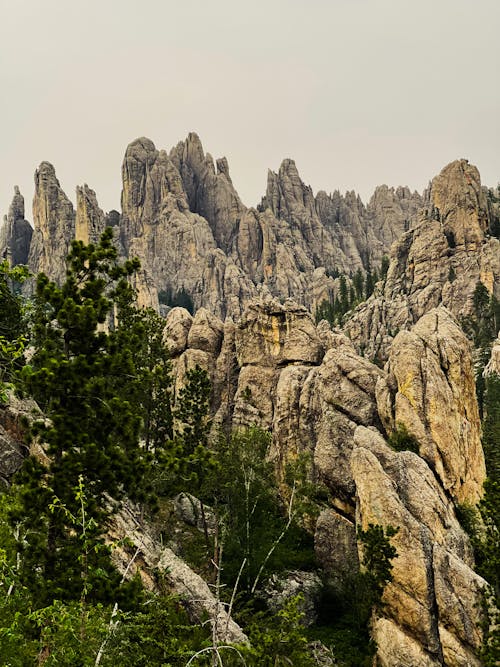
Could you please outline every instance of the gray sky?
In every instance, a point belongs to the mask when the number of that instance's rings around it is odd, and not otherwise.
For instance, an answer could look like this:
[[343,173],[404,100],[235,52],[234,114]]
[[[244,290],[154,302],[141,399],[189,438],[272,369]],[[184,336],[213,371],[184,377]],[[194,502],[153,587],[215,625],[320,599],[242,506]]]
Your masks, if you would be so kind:
[[267,168],[277,170],[283,157],[294,158],[303,179],[316,190],[357,189],[365,201],[377,184],[406,185],[421,190],[442,167],[455,158],[466,157],[479,167],[484,184],[496,185],[500,179],[500,0],[251,0],[0,0],[0,212],[6,214],[15,183],[22,188],[30,221],[34,170],[43,159],[52,162],[65,191],[74,202],[76,186],[85,182],[96,191],[102,209],[119,208],[121,162],[127,144],[139,135],[150,137],[158,148],[169,148],[194,130],[200,135],[205,149],[215,157],[227,155],[234,184],[246,205],[255,205],[265,191]]

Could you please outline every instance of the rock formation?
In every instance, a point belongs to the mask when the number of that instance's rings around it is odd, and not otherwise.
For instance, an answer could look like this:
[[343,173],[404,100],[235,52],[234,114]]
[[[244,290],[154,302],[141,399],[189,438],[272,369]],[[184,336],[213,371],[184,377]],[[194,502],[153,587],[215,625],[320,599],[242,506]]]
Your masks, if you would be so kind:
[[43,271],[51,278],[60,282],[65,277],[65,265],[63,259],[68,253],[71,242],[75,237],[75,216],[73,205],[62,190],[53,166],[47,162],[42,162],[35,174],[35,193],[33,203],[33,212],[34,230],[29,252],[28,263],[30,270],[35,274]]
[[482,495],[482,487],[485,477],[485,467],[480,438],[480,420],[475,394],[475,384],[470,345],[457,323],[445,308],[441,307],[431,311],[421,318],[411,331],[401,331],[396,337],[390,349],[385,378],[380,380],[377,386],[377,399],[379,411],[387,431],[392,432],[400,425],[404,425],[411,434],[415,436],[420,446],[419,452],[440,480],[442,487],[459,503],[476,504]]
[[[73,238],[95,242],[106,225],[113,225],[122,257],[139,256],[142,265],[135,282],[141,304],[168,310],[163,339],[171,354],[176,396],[185,384],[188,371],[199,366],[208,372],[213,388],[212,408],[214,428],[259,426],[273,434],[269,454],[284,494],[286,465],[306,453],[310,480],[323,487],[325,500],[313,527],[316,554],[330,582],[340,591],[346,577],[364,561],[355,531],[372,523],[397,527],[393,580],[384,593],[384,606],[372,618],[379,667],[420,666],[479,667],[481,578],[475,574],[471,546],[456,517],[455,505],[480,501],[485,473],[470,345],[460,328],[461,319],[472,314],[474,289],[479,280],[491,294],[500,297],[500,241],[489,234],[496,223],[497,207],[481,185],[478,170],[461,159],[446,166],[422,197],[406,188],[378,187],[366,207],[355,193],[314,193],[302,181],[293,160],[284,160],[277,173],[269,172],[266,194],[258,208],[246,208],[235,191],[225,157],[214,162],[193,133],[169,152],[158,150],[148,138],[137,139],[128,146],[123,163],[122,213],[104,214],[88,186],[77,189],[77,211],[62,191],[52,166],[43,162],[35,176],[34,233],[29,249],[22,197],[17,190],[1,235],[1,248],[17,259],[24,257],[34,272],[42,270],[58,281],[64,277],[63,259]],[[389,270],[370,298],[349,315],[342,330],[315,323],[311,311],[339,292],[339,275],[374,269],[390,251]],[[147,584],[150,568],[168,566],[172,587],[179,592],[187,588],[209,602],[203,608],[214,616],[214,598],[173,553],[152,542],[125,513],[120,515],[115,526],[118,535],[127,531],[139,552]],[[8,477],[20,461],[20,450],[3,430],[0,434],[0,475]],[[418,442],[418,453],[394,450],[388,443],[401,429]],[[498,340],[484,373],[499,372]],[[175,305],[180,295],[193,304],[193,314]],[[238,626],[231,626],[230,639],[246,640]],[[129,555],[124,550],[115,557],[125,571]]]
[[[454,502],[477,503],[485,476],[484,459],[479,439],[480,427],[469,344],[450,312],[442,307],[423,316],[411,330],[399,333],[384,371],[357,354],[348,338],[321,325],[316,327],[306,309],[288,300],[283,304],[269,297],[251,302],[240,320],[222,335],[222,324],[209,324],[207,313],[201,312],[197,334],[192,333],[196,322],[184,309],[173,309],[166,319],[166,334],[180,385],[185,381],[183,369],[199,362],[211,373],[215,395],[222,394],[226,382],[226,401],[218,403],[218,419],[239,426],[259,425],[273,434],[270,456],[281,479],[286,465],[304,451],[312,456],[311,477],[327,489],[330,505],[321,509],[315,530],[316,554],[337,587],[356,561],[356,525],[366,529],[370,522],[400,528],[393,542],[399,555],[394,564],[394,580],[384,593],[385,610],[374,619],[373,631],[379,646],[379,665],[477,665],[481,641],[479,599],[485,582],[474,573],[471,546],[455,515]],[[384,438],[401,424],[420,441],[420,454],[393,451]],[[220,371],[230,369],[229,377]]]
[[76,191],[77,203],[75,223],[75,238],[86,244],[98,242],[100,237],[103,232],[106,225],[105,216],[101,209],[99,208],[95,193],[86,184],[82,187],[77,187]]
[[416,226],[401,237],[392,248],[390,266],[385,280],[367,302],[358,307],[344,328],[359,350],[371,358],[386,358],[389,344],[400,329],[408,329],[424,314],[440,304],[444,305],[459,319],[471,315],[474,290],[478,282],[482,282],[490,293],[500,297],[500,240],[488,235],[488,209],[477,169],[464,160],[458,160],[446,166],[431,184],[428,204]]
[[377,657],[383,667],[402,665],[481,666],[477,654],[481,644],[479,599],[485,583],[473,570],[473,560],[469,541],[456,519],[452,503],[436,480],[432,471],[423,459],[411,452],[393,452],[374,430],[359,426],[354,435],[355,447],[351,461],[357,496],[357,521],[365,530],[370,523],[398,528],[398,532],[391,541],[399,554],[394,561],[393,580],[384,591],[384,609],[374,622],[373,629],[378,648]]
[[4,221],[0,231],[0,257],[8,259],[12,267],[20,264],[27,264],[29,251],[33,230],[29,222],[25,219],[24,198],[21,194],[18,187],[15,186],[13,199],[9,209],[8,215],[4,217]]

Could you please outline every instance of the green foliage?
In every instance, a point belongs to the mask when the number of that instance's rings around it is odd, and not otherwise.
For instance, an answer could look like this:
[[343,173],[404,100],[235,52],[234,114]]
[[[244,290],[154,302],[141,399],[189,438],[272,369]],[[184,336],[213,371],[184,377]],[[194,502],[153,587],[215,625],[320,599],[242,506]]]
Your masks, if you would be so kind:
[[500,659],[500,481],[500,376],[493,374],[485,379],[484,393],[483,447],[485,455],[487,478],[484,485],[484,496],[477,507],[460,505],[457,509],[457,515],[462,525],[469,535],[475,552],[476,571],[488,581],[490,587],[485,591],[483,608],[484,614],[483,626],[484,638],[481,656],[484,665],[491,667],[497,665]]
[[476,348],[489,348],[491,342],[495,339],[500,327],[500,304],[495,295],[491,295],[483,283],[477,282],[473,297],[473,302],[474,310],[473,315],[463,320],[462,325],[466,334],[472,339]]
[[396,549],[390,542],[390,538],[397,534],[399,528],[395,528],[389,525],[385,528],[380,525],[370,523],[367,530],[363,531],[359,526],[357,532],[357,537],[363,547],[363,551],[362,564],[364,577],[368,583],[371,594],[371,602],[373,607],[381,607],[382,594],[386,584],[392,581],[392,573],[393,566],[391,562],[397,555]]
[[8,263],[5,259],[0,265],[0,403],[6,401],[8,390],[13,390],[15,386],[16,374],[22,366],[24,351],[27,342],[26,331],[26,325],[24,315],[25,310],[22,299],[16,292],[16,287],[30,276],[26,268],[20,265],[13,268],[9,267]]
[[309,488],[297,464],[294,471],[289,471],[288,481],[295,484],[294,494],[285,507],[280,497],[272,464],[265,459],[270,443],[270,434],[256,428],[235,432],[229,440],[221,436],[214,451],[216,465],[206,478],[202,490],[203,499],[214,508],[219,518],[220,530],[220,539],[223,543],[223,580],[230,588],[234,585],[241,567],[240,589],[247,594],[253,592],[258,583],[272,572],[288,569],[312,567],[314,557],[311,538],[298,523],[310,509],[305,497]]
[[205,476],[214,464],[213,456],[208,444],[208,436],[210,427],[209,412],[209,404],[211,388],[207,373],[197,365],[194,369],[189,370],[186,375],[186,384],[180,391],[172,412],[173,420],[172,437],[165,441],[162,451],[158,453],[155,480],[157,491],[163,495],[171,495],[186,490],[196,494],[199,490]]
[[397,427],[390,435],[387,440],[389,445],[396,451],[411,451],[418,454],[419,452],[419,443],[415,436],[409,433],[406,425],[402,423],[398,423]]
[[[66,281],[60,288],[41,273],[37,280],[37,310],[35,320],[35,351],[30,365],[23,368],[24,387],[33,395],[45,412],[47,419],[36,422],[30,430],[46,444],[47,459],[42,461],[29,456],[17,478],[20,491],[21,510],[12,514],[12,524],[22,520],[26,529],[26,539],[19,545],[21,552],[21,581],[32,590],[35,606],[45,607],[54,599],[67,601],[80,599],[83,585],[78,557],[80,544],[70,518],[78,515],[80,502],[73,492],[81,475],[87,495],[87,518],[95,521],[102,535],[107,515],[112,509],[106,495],[119,499],[126,493],[132,498],[141,499],[145,460],[138,443],[140,420],[126,395],[126,385],[135,372],[131,350],[114,331],[106,332],[103,326],[110,315],[114,300],[131,291],[127,278],[139,264],[135,261],[118,263],[116,249],[112,242],[112,230],[107,228],[98,247],[74,241],[68,260]],[[106,552],[100,550],[92,554],[94,573],[102,570],[107,574],[95,581],[91,591],[92,599],[107,601],[118,585]],[[55,496],[66,511],[51,511],[50,506]]]
[[491,235],[497,238],[500,238],[500,185],[495,188],[490,188],[486,191],[487,199],[489,204],[490,222],[489,231]]
[[17,286],[26,280],[30,275],[26,267],[21,265],[11,268],[6,259],[0,263],[0,312],[2,316],[0,320],[0,337],[8,341],[12,341],[18,338],[23,332],[23,303],[21,298],[17,293]]
[[357,299],[361,301],[364,295],[364,277],[362,272],[359,267],[354,275],[353,279],[353,283]]
[[385,280],[389,268],[390,262],[389,257],[385,254],[382,258],[380,270],[380,279],[381,279]]
[[343,667],[371,667],[375,648],[370,638],[369,626],[372,610],[372,593],[369,587],[369,583],[362,573],[357,572],[344,579],[341,586],[325,586],[318,610],[318,620],[316,626],[309,629],[308,634],[311,640],[319,640],[326,646],[331,648],[339,665]]
[[162,451],[166,443],[173,435],[172,395],[173,391],[170,358],[163,340],[163,332],[166,321],[151,308],[138,308],[127,293],[118,302],[119,314],[119,326],[116,332],[121,344],[131,350],[135,375],[129,379],[125,385],[126,394],[133,407],[134,412],[142,417],[141,435],[146,451],[156,456]]
[[248,628],[248,632],[252,647],[241,649],[248,667],[273,667],[295,665],[303,667],[313,667],[318,663],[312,658],[308,645],[308,638],[302,623],[303,614],[300,610],[301,597],[299,595],[290,599],[281,610],[274,615],[264,612],[258,612],[254,614]]
[[[104,667],[112,667],[119,665],[134,667],[169,665],[173,667],[184,667],[192,655],[209,643],[209,628],[205,625],[198,625],[190,623],[187,615],[179,600],[174,597],[164,596],[153,596],[148,599],[136,613],[122,615],[122,620],[115,630],[107,648],[105,657],[100,664]],[[199,661],[195,664],[205,664]]]
[[55,599],[52,604],[30,613],[30,620],[39,633],[37,656],[42,664],[48,667],[54,667],[58,665],[77,665],[83,667],[93,667],[100,647],[108,634],[109,622],[112,610],[99,604],[87,606],[78,601],[64,602]]

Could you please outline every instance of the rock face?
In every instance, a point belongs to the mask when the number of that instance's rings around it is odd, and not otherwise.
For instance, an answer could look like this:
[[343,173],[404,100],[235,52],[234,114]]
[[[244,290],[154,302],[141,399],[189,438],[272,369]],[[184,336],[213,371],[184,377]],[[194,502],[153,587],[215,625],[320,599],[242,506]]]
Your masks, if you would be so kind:
[[157,151],[152,142],[143,138],[134,142],[128,147],[123,164],[122,218],[120,224],[121,241],[127,254],[139,256],[147,276],[156,290],[161,293],[184,290],[191,296],[196,307],[204,306],[217,315],[223,315],[230,307],[240,311],[240,304],[256,292],[253,285],[216,244],[211,228],[206,219],[190,210],[186,191],[179,170],[165,151]]
[[[43,270],[53,279],[60,280],[64,274],[63,264],[72,238],[95,242],[107,223],[117,225],[121,253],[126,256],[138,256],[143,267],[135,282],[142,305],[172,305],[179,291],[188,294],[196,308],[204,307],[219,317],[241,315],[243,307],[257,295],[260,288],[281,299],[292,298],[314,311],[323,300],[333,298],[339,292],[339,283],[330,276],[378,266],[393,240],[412,224],[422,199],[406,189],[378,188],[367,208],[353,192],[347,195],[319,193],[315,198],[311,188],[303,183],[293,160],[285,159],[277,173],[269,171],[266,195],[258,209],[244,207],[233,185],[225,157],[215,161],[203,148],[197,135],[192,133],[169,152],[157,149],[148,138],[138,138],[127,147],[123,163],[122,213],[106,216],[99,207],[94,192],[85,186],[77,188],[76,214],[60,187],[50,163],[42,163],[35,177],[34,221],[35,231],[29,254],[29,264],[34,273]],[[22,254],[20,241],[11,242],[13,250]]]
[[345,328],[358,349],[371,358],[386,358],[390,343],[399,330],[410,328],[422,315],[441,304],[445,305],[459,320],[472,314],[473,294],[477,283],[482,282],[490,293],[500,297],[500,240],[488,236],[489,212],[484,191],[481,187],[478,171],[465,160],[459,160],[448,165],[432,182],[427,204],[417,225],[401,237],[392,248],[390,266],[384,283],[379,283],[378,288],[368,301],[357,308]]
[[98,205],[95,193],[86,184],[82,187],[77,187],[76,193],[77,197],[77,204],[75,224],[75,238],[85,243],[97,243],[106,226],[105,215]]
[[148,591],[159,592],[156,573],[161,572],[163,581],[173,595],[177,595],[183,602],[192,622],[201,623],[208,617],[214,629],[215,636],[222,643],[248,644],[248,639],[241,629],[227,614],[222,603],[218,602],[206,582],[190,568],[170,549],[162,545],[137,518],[138,514],[132,505],[126,504],[113,516],[108,535],[109,540],[121,545],[112,552],[113,562],[120,572],[130,578],[139,573],[144,586]]
[[44,272],[54,280],[61,281],[65,275],[64,259],[68,253],[71,242],[75,237],[75,216],[73,205],[62,190],[55,173],[54,167],[48,162],[42,162],[35,174],[35,192],[33,204],[34,231],[30,247],[28,261],[29,267],[33,273]]
[[[223,337],[207,335],[215,327],[207,326],[204,312],[199,320],[206,335],[191,335],[196,322],[182,309],[173,309],[166,319],[166,336],[179,374],[194,360],[202,360],[213,377],[214,393],[226,396],[214,408],[217,423],[240,426],[257,425],[273,433],[269,455],[282,481],[286,464],[305,451],[311,456],[310,477],[325,488],[330,503],[322,508],[315,527],[315,551],[330,581],[339,590],[364,556],[356,539],[356,527],[367,528],[370,523],[400,528],[392,542],[397,550],[392,582],[384,592],[384,610],[373,619],[373,631],[379,647],[376,664],[392,667],[418,665],[480,666],[477,656],[481,643],[479,599],[485,582],[473,572],[472,548],[456,517],[454,502],[478,502],[484,477],[484,459],[479,440],[479,418],[474,389],[471,349],[451,313],[441,306],[421,318],[412,330],[399,333],[384,371],[357,354],[348,338],[327,328],[325,321],[316,327],[306,309],[288,300],[283,305],[268,296],[252,301],[236,324],[224,328]],[[401,423],[420,441],[420,454],[391,450],[385,439]]]
[[377,399],[379,411],[386,428],[390,433],[402,424],[420,442],[420,453],[438,477],[443,487],[457,502],[475,504],[480,500],[485,474],[485,467],[480,438],[481,425],[475,394],[475,382],[469,343],[449,311],[441,307],[431,311],[421,318],[411,331],[402,331],[396,337],[390,349],[385,378],[381,379],[377,386]]
[[499,335],[494,343],[492,347],[490,359],[484,370],[484,375],[486,376],[494,374],[500,376],[500,332]]
[[453,505],[424,460],[411,452],[393,452],[375,431],[359,426],[354,435],[355,447],[351,461],[357,496],[357,521],[365,530],[370,523],[399,528],[398,533],[391,541],[399,554],[393,562],[393,581],[385,587],[383,599],[385,603],[383,615],[375,619],[373,628],[380,664],[389,667],[400,665],[423,665],[478,666],[482,663],[476,656],[481,645],[480,610],[477,604],[485,583],[473,570],[472,554],[468,539],[455,517]]
[[25,219],[24,198],[21,194],[18,187],[14,187],[14,196],[7,216],[4,217],[4,221],[0,233],[0,254],[1,258],[8,258],[12,266],[20,264],[27,264],[29,251],[33,230],[29,222]]
[[[413,225],[423,198],[405,188],[391,189],[386,186],[379,187],[366,207],[354,192],[342,197],[337,191],[331,195],[321,192],[315,197],[311,188],[303,183],[293,160],[284,159],[277,173],[269,171],[266,195],[257,209],[244,207],[233,185],[225,157],[215,161],[203,148],[198,136],[192,133],[169,152],[156,149],[152,141],[144,137],[131,142],[126,151],[122,168],[122,212],[105,215],[98,205],[94,192],[85,186],[77,188],[76,214],[58,182],[52,164],[42,163],[35,176],[36,187],[33,212],[35,230],[29,253],[29,265],[34,273],[42,270],[58,282],[64,275],[64,261],[72,238],[95,242],[107,224],[116,225],[120,251],[123,256],[138,256],[143,267],[135,282],[141,304],[155,307],[173,305],[179,292],[189,295],[195,308],[205,307],[218,317],[239,316],[247,303],[255,297],[261,288],[280,299],[292,298],[314,311],[323,300],[330,300],[339,293],[339,282],[331,276],[377,267],[393,240]],[[9,237],[11,251],[24,257],[26,243],[11,232],[3,234]]]

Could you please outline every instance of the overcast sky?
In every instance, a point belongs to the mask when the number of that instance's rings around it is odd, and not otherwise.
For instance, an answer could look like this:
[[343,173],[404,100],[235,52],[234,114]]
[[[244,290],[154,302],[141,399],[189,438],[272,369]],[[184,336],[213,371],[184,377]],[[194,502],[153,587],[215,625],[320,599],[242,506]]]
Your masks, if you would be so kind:
[[205,149],[215,157],[227,156],[233,181],[245,204],[255,205],[265,191],[268,167],[276,171],[285,156],[295,159],[302,178],[316,190],[356,189],[365,201],[378,183],[405,184],[420,191],[447,162],[464,156],[479,167],[484,184],[496,185],[500,179],[500,0],[147,0],[0,0],[0,211],[6,214],[15,183],[21,187],[30,221],[34,170],[43,159],[52,162],[68,196],[75,201],[75,187],[85,182],[96,191],[102,209],[120,208],[121,162],[127,144],[138,136],[148,136],[158,148],[169,149],[191,131],[199,133]]

